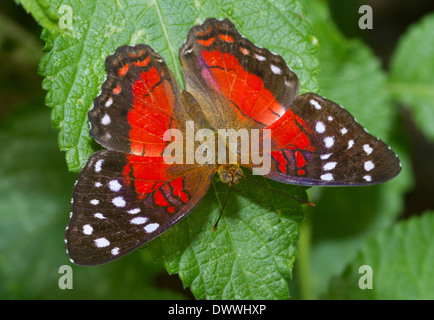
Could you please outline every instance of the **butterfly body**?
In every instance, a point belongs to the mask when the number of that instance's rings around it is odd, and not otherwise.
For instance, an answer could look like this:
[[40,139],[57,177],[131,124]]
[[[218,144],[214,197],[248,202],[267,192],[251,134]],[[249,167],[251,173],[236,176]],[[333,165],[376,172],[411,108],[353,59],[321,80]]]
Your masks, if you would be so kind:
[[226,183],[230,186],[234,185],[245,179],[244,173],[243,172],[239,165],[220,165],[217,171],[221,182]]
[[[341,106],[316,94],[310,93],[298,96],[299,83],[297,77],[282,58],[242,37],[233,24],[227,20],[208,19],[201,25],[193,27],[180,51],[180,58],[187,89],[181,91],[173,75],[160,55],[147,45],[123,46],[106,59],[107,78],[88,115],[93,138],[106,149],[92,155],[80,173],[74,190],[71,217],[66,233],[67,252],[73,262],[82,265],[95,265],[112,261],[147,243],[186,217],[198,204],[209,188],[216,172],[221,181],[231,186],[243,180],[244,176],[241,166],[262,173],[265,177],[285,183],[312,186],[348,186],[377,184],[391,179],[400,172],[400,161],[385,143],[370,134]],[[232,130],[236,133],[248,132],[248,149],[243,149],[238,139],[233,146],[224,141],[223,145],[224,155],[220,157],[219,140],[221,136],[218,130]],[[166,135],[182,137],[183,144],[180,156],[169,161],[164,152],[175,141]],[[207,146],[196,134],[210,132],[215,141]],[[203,161],[197,161],[197,155],[202,155]],[[215,150],[205,157],[203,152]],[[235,161],[231,161],[230,154],[235,155]]]

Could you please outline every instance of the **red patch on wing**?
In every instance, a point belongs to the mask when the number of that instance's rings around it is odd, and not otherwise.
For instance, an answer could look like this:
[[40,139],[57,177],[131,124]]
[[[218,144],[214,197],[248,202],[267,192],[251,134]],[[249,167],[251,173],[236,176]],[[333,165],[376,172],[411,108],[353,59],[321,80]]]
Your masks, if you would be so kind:
[[138,199],[142,200],[152,195],[155,204],[161,207],[166,207],[168,213],[172,213],[176,210],[169,202],[164,194],[170,194],[170,192],[175,196],[180,198],[183,203],[187,203],[190,199],[187,193],[183,191],[183,183],[184,177],[175,178],[173,181],[167,173],[169,165],[167,165],[162,157],[145,157],[133,155],[127,155],[127,163],[123,168],[122,174],[124,184],[133,188],[138,195]]
[[212,27],[209,27],[206,31],[202,32],[198,32],[196,33],[198,37],[199,36],[204,36],[208,34],[212,31]]
[[146,50],[142,48],[142,49],[137,52],[129,52],[128,55],[129,57],[134,58],[140,57],[144,55],[146,52]]
[[217,39],[214,37],[213,37],[207,40],[199,40],[197,41],[198,43],[208,47],[209,46]]
[[161,157],[145,157],[134,155],[127,155],[127,164],[124,166],[122,174],[126,185],[132,185],[139,196],[140,200],[144,198],[155,190],[162,186],[169,178],[166,171],[168,166]]
[[294,149],[314,151],[314,149],[306,133],[310,133],[310,130],[307,126],[304,120],[299,117],[290,110],[288,109],[282,117],[275,122],[270,125],[265,129],[271,129],[271,137],[273,145],[273,149],[289,149],[296,150]]
[[271,130],[272,148],[274,151],[271,152],[272,157],[278,162],[278,170],[284,174],[288,174],[287,167],[288,162],[285,155],[291,159],[291,169],[297,169],[298,175],[305,175],[306,171],[302,168],[308,163],[303,152],[306,151],[314,151],[315,147],[311,143],[308,136],[310,130],[304,121],[290,110],[288,109],[281,118],[266,128],[267,129]]
[[219,34],[219,38],[224,41],[226,42],[233,43],[234,41],[233,37],[229,35]]
[[285,112],[285,108],[276,101],[271,91],[265,88],[261,78],[249,72],[243,68],[235,56],[228,53],[223,53],[217,49],[213,51],[202,51],[202,57],[207,65],[212,77],[205,77],[209,84],[221,94],[234,104],[234,108],[238,109],[240,113],[240,120],[245,120],[245,117],[253,118],[254,120],[263,124],[268,125],[276,121]]
[[240,50],[243,55],[248,55],[250,52],[248,49],[241,47],[240,46]]
[[134,61],[133,64],[134,66],[138,66],[143,67],[147,66],[150,61],[150,57],[149,56],[144,59],[145,60],[139,61]]
[[113,94],[117,95],[118,94],[121,92],[121,88],[120,85],[118,85],[113,89],[112,93],[113,91]]
[[174,94],[171,87],[166,80],[161,78],[156,68],[152,67],[150,70],[141,73],[139,78],[134,83],[132,88],[133,96],[133,107],[128,114],[128,121],[131,127],[130,134],[130,138],[131,150],[136,154],[150,156],[161,156],[167,143],[162,140],[164,132],[170,127],[172,108],[175,102]]
[[296,163],[298,168],[301,168],[302,167],[307,163],[306,160],[300,151],[296,151],[295,154]]
[[281,151],[272,151],[271,154],[274,159],[279,163],[278,168],[282,173],[286,174],[287,172],[286,165],[288,164],[286,159]]
[[122,77],[128,72],[129,68],[129,64],[124,65],[122,68],[119,69],[118,74],[119,77]]
[[177,196],[185,203],[187,203],[189,199],[188,200],[188,195],[184,192],[183,191],[183,177],[171,181],[170,185],[174,188],[173,194],[176,196]]
[[170,205],[167,201],[166,199],[160,190],[156,190],[154,193],[154,197],[155,203],[159,206],[165,207]]
[[155,190],[160,188],[166,183],[162,181],[158,181],[160,182],[155,183],[153,187],[153,190]]

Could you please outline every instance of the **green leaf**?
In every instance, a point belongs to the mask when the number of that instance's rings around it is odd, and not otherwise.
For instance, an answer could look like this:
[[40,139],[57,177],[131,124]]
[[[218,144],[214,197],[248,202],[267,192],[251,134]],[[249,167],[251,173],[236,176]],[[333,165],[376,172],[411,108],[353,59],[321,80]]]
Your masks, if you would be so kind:
[[[420,217],[415,217],[397,224],[392,228],[382,232],[366,242],[358,256],[346,269],[340,277],[335,277],[332,282],[326,298],[339,299],[423,299],[434,300],[434,242],[431,233],[434,228],[434,212],[426,212]],[[359,289],[359,279],[367,273],[358,271],[363,264],[372,267],[372,289]],[[368,280],[362,279],[366,284]]]
[[[225,0],[217,2],[213,1],[135,0],[131,1],[119,0],[85,2],[69,0],[61,3],[72,7],[73,15],[72,30],[53,31],[45,28],[43,33],[47,53],[40,62],[39,71],[45,78],[42,86],[47,90],[46,104],[53,109],[52,114],[52,125],[59,130],[59,148],[65,151],[68,168],[73,171],[77,171],[86,163],[87,159],[95,150],[88,132],[87,112],[91,107],[105,77],[104,63],[106,57],[114,52],[120,45],[143,43],[150,45],[163,56],[182,87],[183,81],[178,54],[179,48],[185,40],[189,29],[209,17],[228,18],[236,24],[242,34],[259,45],[268,48],[283,57],[300,78],[302,91],[317,91],[318,87],[315,75],[318,69],[318,62],[313,56],[316,47],[312,40],[310,28],[304,17],[305,13],[295,1],[265,1],[257,2]],[[51,1],[49,10],[57,10],[60,5],[59,1]]]
[[50,0],[15,0],[16,4],[21,4],[26,11],[32,15],[35,20],[43,27],[53,31],[59,31],[58,20],[57,9],[50,6]]
[[433,76],[434,72],[434,47],[431,42],[434,35],[434,14],[431,13],[409,28],[401,39],[392,59],[390,79],[390,85],[394,98],[402,103],[412,111],[414,120],[419,129],[432,141],[434,141],[434,80]]
[[299,230],[296,222],[302,218],[302,209],[297,201],[258,186],[248,181],[252,180],[269,188],[274,188],[305,200],[305,192],[298,187],[284,185],[262,178],[254,177],[249,174],[248,180],[234,187],[238,190],[233,191],[215,233],[213,228],[228,194],[227,186],[219,182],[214,182],[210,191],[195,211],[185,220],[149,244],[152,255],[163,260],[169,273],[178,273],[185,286],[189,286],[197,299],[289,299],[287,281],[291,278],[293,265],[297,256],[295,245],[299,237]]

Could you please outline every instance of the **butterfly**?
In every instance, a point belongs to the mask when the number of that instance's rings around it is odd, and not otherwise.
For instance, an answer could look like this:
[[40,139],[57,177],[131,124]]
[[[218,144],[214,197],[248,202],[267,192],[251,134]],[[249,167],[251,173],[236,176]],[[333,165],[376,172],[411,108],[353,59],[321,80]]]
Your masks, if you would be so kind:
[[[271,140],[269,169],[264,177],[285,183],[308,186],[360,186],[382,183],[396,176],[401,171],[399,159],[387,145],[367,132],[348,111],[332,101],[313,93],[298,95],[299,85],[297,76],[280,56],[256,45],[241,35],[230,21],[209,18],[203,24],[191,28],[179,54],[187,90],[181,90],[163,58],[148,45],[122,46],[106,59],[107,77],[88,114],[91,136],[106,149],[93,154],[81,171],[73,191],[71,216],[66,232],[66,249],[72,262],[81,265],[98,265],[117,259],[147,243],[183,219],[196,207],[207,192],[216,172],[222,181],[231,185],[239,182],[244,177],[240,164],[198,163],[168,163],[163,155],[167,146],[174,141],[164,137],[166,130],[179,130],[182,134],[187,132],[187,123],[193,123],[195,133],[201,128],[215,130],[229,128],[236,130],[258,130],[262,139],[268,136]],[[241,165],[252,170],[259,165],[248,162]],[[184,149],[184,158],[190,154]]]

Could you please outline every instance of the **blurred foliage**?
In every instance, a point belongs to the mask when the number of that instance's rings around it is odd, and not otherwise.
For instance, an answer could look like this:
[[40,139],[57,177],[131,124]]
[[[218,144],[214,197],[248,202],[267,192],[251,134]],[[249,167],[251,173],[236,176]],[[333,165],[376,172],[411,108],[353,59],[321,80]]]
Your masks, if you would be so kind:
[[[398,223],[392,228],[380,231],[366,242],[355,259],[348,265],[341,276],[333,278],[328,292],[325,297],[329,299],[419,299],[430,300],[434,299],[433,283],[434,275],[434,246],[432,238],[432,231],[434,227],[434,212],[426,212],[420,217],[414,217]],[[358,283],[363,274],[368,273],[359,267],[368,265],[372,270],[372,289],[359,290]],[[369,280],[362,279],[366,284]]]
[[[286,284],[279,287],[279,294],[256,293],[242,297],[317,299],[431,299],[434,291],[434,275],[431,271],[434,246],[432,212],[397,222],[405,214],[405,195],[413,186],[411,151],[415,148],[405,126],[407,119],[400,106],[408,107],[418,129],[432,142],[432,121],[434,114],[433,54],[429,39],[433,29],[433,14],[428,14],[403,34],[395,51],[393,42],[390,72],[381,68],[385,65],[363,41],[345,36],[336,25],[335,21],[349,34],[374,34],[378,20],[374,20],[374,30],[362,31],[355,27],[358,17],[356,4],[349,5],[352,25],[346,29],[342,17],[348,14],[332,0],[333,16],[326,1],[299,1],[304,7],[287,2],[269,0],[246,6],[234,1],[204,2],[197,15],[185,10],[181,15],[184,22],[178,29],[174,26],[169,32],[176,53],[196,17],[218,16],[231,18],[241,26],[241,32],[253,41],[282,55],[302,79],[302,91],[315,91],[345,106],[371,132],[390,144],[403,163],[403,172],[395,179],[379,186],[360,188],[312,188],[308,194],[317,207],[305,211],[305,219],[302,223],[295,272],[290,282],[293,259],[297,256],[292,244],[298,239],[298,230],[293,234],[289,231],[297,227],[290,221],[287,229],[280,227],[279,232],[292,238],[287,244],[291,250],[281,257],[280,276],[291,284],[288,294]],[[71,53],[45,54],[40,67],[46,78],[44,87],[50,90],[46,101],[54,110],[51,119],[54,126],[62,131],[56,144],[57,130],[50,128],[50,110],[44,104],[44,92],[37,71],[44,43],[38,39],[42,29],[25,16],[25,11],[11,2],[0,6],[0,61],[4,67],[0,70],[0,96],[3,102],[0,112],[0,142],[2,147],[0,177],[0,299],[86,298],[109,299],[175,299],[191,297],[188,290],[183,290],[176,275],[169,277],[164,269],[178,273],[197,298],[239,298],[244,285],[241,280],[231,282],[232,290],[227,296],[213,292],[209,278],[201,278],[196,266],[208,263],[207,259],[189,264],[202,243],[194,243],[194,239],[183,239],[193,244],[183,255],[177,254],[174,238],[183,230],[171,230],[172,236],[162,237],[151,246],[107,265],[89,268],[74,267],[74,290],[60,290],[58,267],[69,263],[63,248],[63,232],[68,220],[70,195],[76,174],[68,172],[68,167],[76,171],[93,151],[85,121],[67,128],[59,116],[72,120],[77,106],[84,115],[104,77],[103,63],[105,56],[113,51],[124,38],[135,43],[145,42],[160,50],[172,70],[179,70],[179,62],[165,44],[158,42],[158,31],[144,32],[136,29],[136,24],[148,27],[145,20],[156,12],[148,12],[120,28],[114,22],[125,21],[121,9],[111,23],[87,25],[86,19],[78,23],[81,33],[102,28],[112,36],[97,53],[97,65],[87,63],[79,71],[81,76],[76,94],[71,101],[61,97],[63,83],[69,83],[75,64],[69,65],[80,40],[70,38],[63,48]],[[44,28],[45,51],[52,51],[58,35],[56,1],[22,1],[18,1]],[[310,25],[303,22],[302,33],[308,35],[312,32],[315,38],[299,40],[300,47],[294,54],[280,41],[275,26],[288,24],[281,16],[289,8],[300,11]],[[227,219],[240,215],[251,221],[256,211],[262,210],[261,219],[275,220],[277,216],[261,208],[267,208],[267,203],[252,199],[269,197],[255,189],[249,197],[237,197],[237,206],[246,207],[246,211],[231,212]],[[206,215],[185,224],[178,229],[189,227],[208,237],[209,224],[219,212],[215,202],[208,199],[203,206],[216,207]],[[365,263],[373,268],[374,289],[361,290],[358,285],[361,274],[357,270]],[[81,155],[73,154],[65,162],[62,150],[69,150],[67,133],[74,137],[78,127],[80,140],[76,145]],[[66,68],[60,82],[52,82],[59,73],[59,66]],[[163,10],[171,10],[169,2],[160,0]],[[248,231],[240,227],[234,235],[241,236]],[[225,269],[223,260],[212,267]],[[216,184],[219,193],[225,194],[225,189]],[[283,251],[281,242],[273,250]],[[224,233],[226,220],[222,223],[220,232]],[[182,83],[182,75],[175,71],[178,80]],[[84,5],[80,9],[85,14],[89,8]],[[90,84],[90,88],[84,91],[79,88]],[[279,200],[281,208],[286,207],[285,201]],[[320,46],[313,58],[317,42]],[[292,218],[299,219],[301,214],[297,213]],[[92,49],[88,57],[92,62]]]
[[434,115],[433,111],[434,91],[434,47],[430,41],[432,30],[434,30],[434,14],[429,14],[418,23],[410,28],[406,34],[401,39],[392,60],[391,68],[390,83],[392,95],[398,100],[405,104],[411,111],[417,126],[424,134],[427,138],[434,142]]

